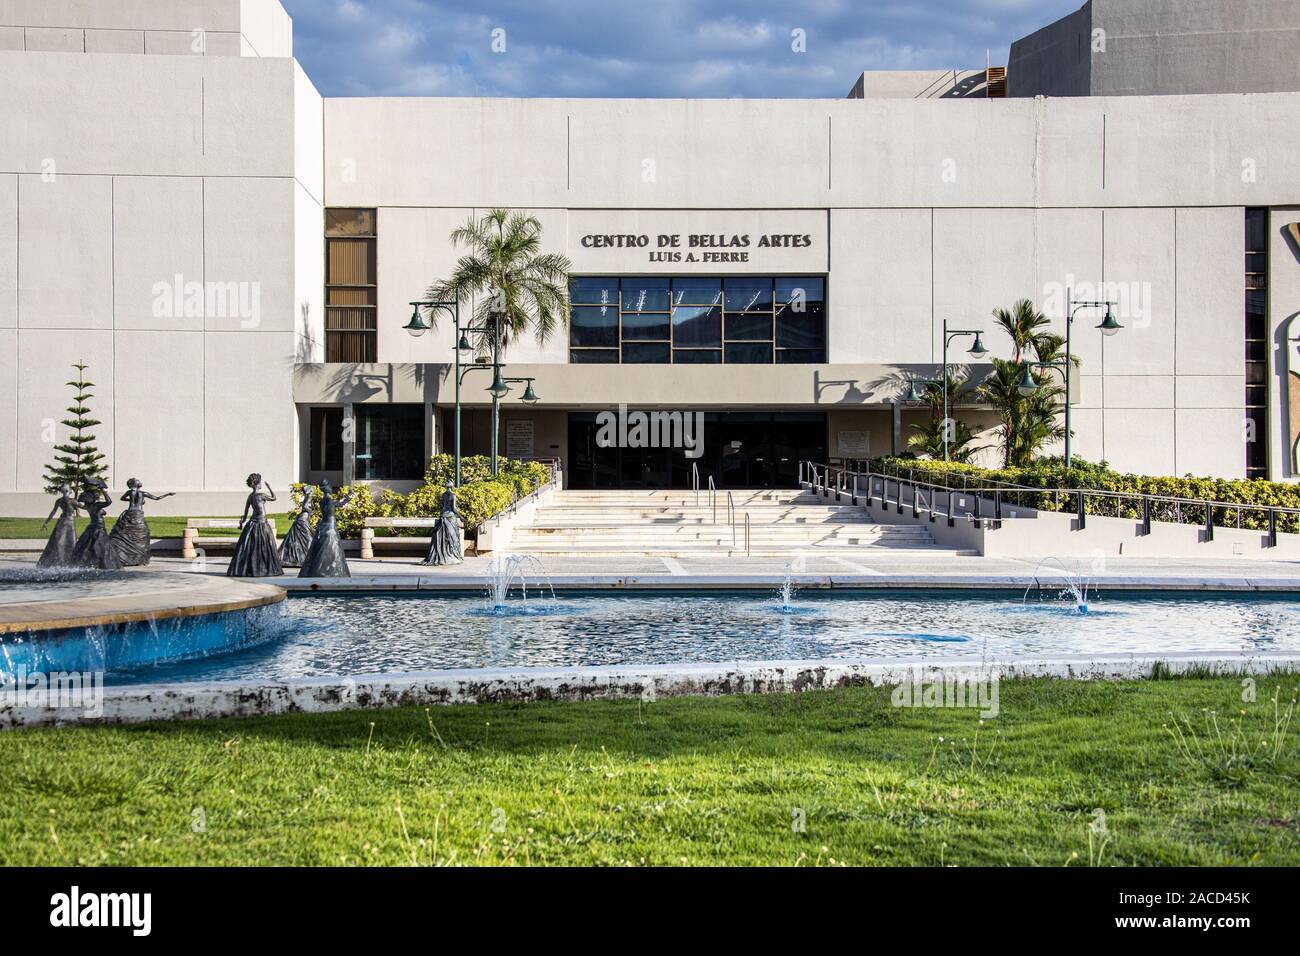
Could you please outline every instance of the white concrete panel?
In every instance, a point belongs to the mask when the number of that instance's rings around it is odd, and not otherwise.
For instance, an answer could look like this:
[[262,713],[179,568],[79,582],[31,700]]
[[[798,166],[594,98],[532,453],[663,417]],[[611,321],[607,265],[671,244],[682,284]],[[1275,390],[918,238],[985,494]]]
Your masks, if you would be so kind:
[[[1104,418],[1107,413],[1097,408],[1084,408],[1074,407],[1071,414],[1071,426],[1074,433],[1072,441],[1072,456],[1091,462],[1099,462],[1108,459],[1104,438]],[[1058,443],[1048,450],[1046,454],[1063,455],[1063,443]]]
[[1102,412],[1104,419],[1104,455],[1111,466],[1119,471],[1157,475],[1175,475],[1175,413],[1173,409],[1106,409]]
[[255,51],[255,55],[263,57],[292,57],[292,21],[277,0],[239,0],[241,30],[246,41]]
[[116,439],[115,483],[122,486],[130,477],[139,477],[152,492],[201,490],[203,486],[204,436],[204,335],[200,332],[127,332],[115,335],[115,389],[114,427]]
[[[1035,176],[1025,174],[1036,169],[1035,140],[1038,105],[1032,101],[994,100],[883,100],[782,101],[792,114],[782,119],[783,138],[804,137],[805,149],[814,153],[824,138],[814,122],[829,113],[832,172],[829,185],[816,180],[819,162],[803,173],[811,185],[826,185],[835,204],[882,206],[930,206],[1033,205],[1036,191]],[[773,182],[776,196],[797,185]],[[719,124],[734,122],[734,116],[719,117]],[[783,125],[799,116],[804,118],[796,126]],[[732,155],[763,155],[763,148],[754,151]],[[710,138],[702,129],[699,136]]]
[[17,454],[16,450],[20,411],[18,401],[18,369],[21,359],[18,350],[18,333],[16,329],[0,329],[0,491],[15,491]]
[[1088,409],[1100,409],[1103,405],[1103,382],[1107,381],[1100,375],[1093,375],[1077,373],[1072,380],[1077,386],[1077,391],[1072,396],[1072,404],[1076,411],[1081,408]]
[[202,331],[203,311],[194,304],[204,302],[203,180],[195,178],[125,177],[114,178],[114,210],[113,291],[116,328]]
[[[71,365],[80,361],[87,365],[86,378],[94,384],[87,405],[102,423],[92,429],[96,446],[109,470],[108,480],[115,484],[118,477],[113,470],[115,421],[114,406],[114,334],[109,331],[37,330],[24,328],[18,331],[18,395],[16,425],[16,490],[20,492],[40,491],[43,487],[44,466],[53,461],[52,445],[66,440],[70,430],[58,423],[67,416],[66,409],[72,402],[73,390],[65,384],[77,374]],[[56,441],[46,441],[52,433]]]
[[13,175],[0,175],[0,328],[12,328],[17,326],[18,234],[18,177]]
[[294,280],[295,326],[298,361],[309,362],[324,360],[324,293],[325,271],[323,251],[324,219],[323,208],[299,182],[294,183]]
[[29,27],[25,30],[25,49],[29,52],[85,52],[84,31],[79,29],[52,27]]
[[1174,376],[1111,375],[1104,378],[1104,404],[1107,409],[1161,409],[1174,407]]
[[878,209],[862,210],[831,210],[831,242],[829,300],[828,359],[833,363],[871,363],[888,361],[926,363],[933,361],[931,329],[933,314],[932,291],[931,211],[927,209],[907,210]]
[[239,31],[240,10],[238,0],[113,0],[107,3],[100,0],[0,0],[0,23],[12,23],[31,26],[60,27],[71,26],[104,29],[133,29],[186,30],[198,25],[213,30]]
[[23,51],[25,47],[25,32],[22,26],[0,26],[0,51]]
[[[574,101],[501,99],[488,101],[470,99],[338,98],[325,100],[326,205],[335,206],[425,205],[429,206],[518,205],[570,206],[572,198],[600,187],[595,183],[582,184],[593,176],[599,183],[618,174],[614,169],[585,167],[567,176],[566,110]],[[590,136],[611,136],[609,124],[596,122]],[[641,157],[637,157],[635,171],[639,177]],[[575,191],[567,189],[571,177]]]
[[204,184],[205,278],[208,287],[228,289],[225,307],[209,308],[205,326],[209,330],[237,331],[250,329],[294,331],[297,320],[294,277],[295,254],[295,184],[291,179],[206,179]]
[[233,56],[204,58],[205,91],[204,142],[205,154],[222,157],[222,171],[234,170],[243,175],[295,175],[297,125],[293,122],[296,87],[294,62],[282,59],[255,59]]
[[294,334],[290,332],[207,333],[205,337],[204,385],[204,486],[209,490],[230,490],[242,488],[247,474],[260,472],[276,491],[283,504],[272,507],[273,512],[287,506],[287,484],[296,479],[296,415],[291,386],[294,357]]
[[[415,338],[402,329],[409,319],[411,311],[410,302],[425,298],[425,291],[431,283],[450,274],[458,254],[447,241],[450,232],[466,223],[476,212],[472,209],[418,209],[385,207],[378,210],[378,237],[377,260],[379,307],[378,358],[383,362],[453,362],[453,320],[445,312],[438,316],[438,329]],[[472,317],[472,303],[464,303],[461,310],[462,323],[467,325]]]
[[105,30],[87,29],[85,33],[85,53],[140,54],[145,53],[145,36],[143,30]]
[[19,325],[25,328],[103,329],[112,327],[112,179],[100,176],[58,175],[48,181],[39,176],[22,175],[19,179]]
[[1244,210],[1238,207],[1176,209],[1177,338],[1176,343],[1176,366],[1179,374],[1212,375],[1240,374],[1244,358]]
[[1105,294],[1098,298],[1119,300],[1120,305],[1115,314],[1125,330],[1104,341],[1104,369],[1107,374],[1131,374],[1158,375],[1173,373],[1176,313],[1174,235],[1174,211],[1170,209],[1112,209],[1105,212]]
[[111,57],[76,54],[0,54],[0,127],[15,134],[0,137],[0,169],[40,174],[53,163],[60,173],[101,173],[119,171],[134,173],[186,172],[201,160],[203,103],[201,67],[180,58]]
[[1239,479],[1245,478],[1246,448],[1244,442],[1244,417],[1241,409],[1179,409],[1176,413],[1177,441],[1177,457],[1174,474]]
[[295,61],[293,71],[294,120],[294,175],[319,205],[324,203],[323,163],[324,149],[324,130],[323,101],[319,93],[305,73]]
[[[1096,209],[1041,209],[1036,212],[1035,259],[1038,279],[1032,297],[1038,307],[1051,321],[1051,329],[1064,336],[1067,299],[1095,301],[1102,274],[1103,223],[1101,211]],[[1094,330],[1101,315],[1085,309],[1077,311],[1072,331],[1071,352],[1081,360],[1080,371],[1084,373],[1099,373],[1101,368],[1102,335]]]
[[239,56],[241,52],[240,34],[233,32],[224,33],[196,28],[179,31],[146,31],[145,36],[145,53],[153,55],[227,55]]
[[1175,379],[1176,395],[1176,407],[1183,409],[1231,409],[1240,417],[1244,417],[1245,375],[1241,373],[1234,376],[1180,375]]
[[[942,323],[947,318],[950,328],[985,330],[984,344],[996,358],[1010,358],[1012,351],[1010,339],[994,325],[992,313],[995,308],[1010,308],[1021,298],[1033,298],[1038,281],[1034,261],[1035,239],[1035,212],[1027,209],[936,209],[934,213],[934,290],[933,361],[942,361],[943,347]],[[962,361],[972,339],[955,339],[949,351],[949,361]]]

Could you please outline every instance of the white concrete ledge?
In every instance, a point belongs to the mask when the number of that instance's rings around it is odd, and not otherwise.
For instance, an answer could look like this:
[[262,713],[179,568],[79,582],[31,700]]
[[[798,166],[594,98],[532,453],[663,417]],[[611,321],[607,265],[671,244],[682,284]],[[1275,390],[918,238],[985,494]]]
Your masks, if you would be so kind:
[[1158,655],[1064,656],[1007,661],[984,661],[977,657],[744,662],[596,667],[467,669],[259,683],[242,682],[176,683],[105,688],[101,712],[93,717],[75,708],[18,707],[6,700],[0,707],[0,728],[131,723],[159,720],[185,720],[492,702],[568,701],[795,692],[860,685],[887,686],[953,671],[1003,679],[1042,677],[1079,680],[1132,680],[1149,678],[1157,665],[1174,674],[1205,669],[1215,673],[1253,675],[1300,672],[1300,654],[1253,654],[1234,652],[1195,652]]

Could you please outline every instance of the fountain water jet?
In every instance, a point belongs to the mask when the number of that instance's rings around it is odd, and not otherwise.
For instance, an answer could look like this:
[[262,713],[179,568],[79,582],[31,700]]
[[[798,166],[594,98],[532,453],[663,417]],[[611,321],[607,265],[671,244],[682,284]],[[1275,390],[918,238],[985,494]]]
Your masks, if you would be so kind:
[[1041,594],[1043,586],[1039,579],[1039,571],[1046,565],[1053,562],[1064,578],[1065,587],[1059,590],[1058,597],[1063,598],[1068,594],[1073,601],[1076,613],[1083,615],[1089,614],[1088,593],[1089,582],[1087,578],[1072,572],[1067,568],[1062,560],[1053,556],[1042,559],[1034,569],[1032,584],[1027,587],[1021,602],[1026,603],[1030,591],[1036,587]]

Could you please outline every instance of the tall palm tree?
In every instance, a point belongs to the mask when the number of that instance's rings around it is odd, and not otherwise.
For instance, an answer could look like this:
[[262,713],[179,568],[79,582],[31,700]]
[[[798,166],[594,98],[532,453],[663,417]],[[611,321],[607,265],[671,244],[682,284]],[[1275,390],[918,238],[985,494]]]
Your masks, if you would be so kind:
[[[425,293],[430,300],[473,302],[472,325],[484,331],[475,338],[477,355],[490,356],[495,366],[510,344],[530,331],[543,343],[561,322],[567,325],[569,319],[567,286],[571,263],[565,255],[541,252],[542,225],[536,217],[495,207],[476,220],[472,216],[465,225],[450,232],[451,245],[466,248],[449,277],[435,281]],[[499,394],[492,392],[491,456],[493,476],[497,474],[497,449],[499,442]],[[432,317],[436,325],[437,310]]]
[[531,329],[538,341],[545,341],[560,322],[568,323],[567,282],[572,263],[565,255],[541,252],[542,226],[536,217],[495,207],[477,220],[471,217],[465,225],[452,231],[449,238],[453,246],[466,248],[449,277],[434,282],[427,291],[428,299],[474,301],[472,317],[475,325],[492,331],[480,340],[480,350],[500,352]]
[[1045,315],[1037,310],[1030,299],[1026,298],[1016,302],[1010,310],[999,308],[995,309],[992,314],[996,324],[1004,330],[1012,340],[1013,350],[1012,360],[1017,363],[1021,362],[1026,354],[1037,351],[1036,346],[1040,338],[1053,333],[1047,331],[1050,321]]
[[[1065,391],[1055,369],[1037,369],[1032,374],[1039,387],[1029,396],[1020,395],[1019,386],[1024,374],[1024,362],[1031,360],[1043,363],[1062,362],[1065,338],[1048,330],[1049,320],[1035,309],[1030,299],[1021,299],[1009,310],[999,308],[993,311],[994,319],[1013,341],[1013,356],[1011,360],[993,359],[994,372],[977,390],[981,397],[993,407],[998,416],[1004,467],[1025,466],[1047,445],[1065,438],[1065,429],[1060,420],[1061,404]],[[1078,366],[1078,357],[1069,356],[1070,365]]]

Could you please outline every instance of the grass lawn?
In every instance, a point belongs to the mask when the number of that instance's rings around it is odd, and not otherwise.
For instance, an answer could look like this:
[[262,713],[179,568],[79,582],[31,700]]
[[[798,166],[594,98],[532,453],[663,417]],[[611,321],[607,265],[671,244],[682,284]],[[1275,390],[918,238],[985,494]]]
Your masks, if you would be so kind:
[[[0,539],[46,539],[53,528],[54,521],[42,532],[42,518],[0,517]],[[233,517],[237,520],[238,516],[151,516],[146,513],[151,533],[154,537],[180,538],[189,517]],[[277,534],[282,535],[288,532],[294,515],[286,514],[269,515],[276,521]],[[204,536],[239,535],[237,529],[205,529],[200,532]],[[84,530],[89,519],[82,517],[77,520],[76,526],[78,534]],[[109,514],[105,523],[111,529],[117,517]]]
[[[1007,682],[1001,687],[1001,715],[981,725],[974,711],[895,709],[888,690],[858,688],[791,695],[620,702],[501,704],[0,734],[0,862],[8,864],[864,864],[1103,865],[1300,864],[1300,757],[1293,725],[1274,759],[1274,690],[1280,690],[1283,714],[1296,689],[1296,676],[1259,679],[1256,703],[1243,703],[1241,680],[1187,678],[1135,683]],[[1240,716],[1254,757],[1228,757],[1227,740]],[[1186,751],[1164,727],[1177,718],[1190,718]],[[1214,711],[1224,740],[1203,729]]]

